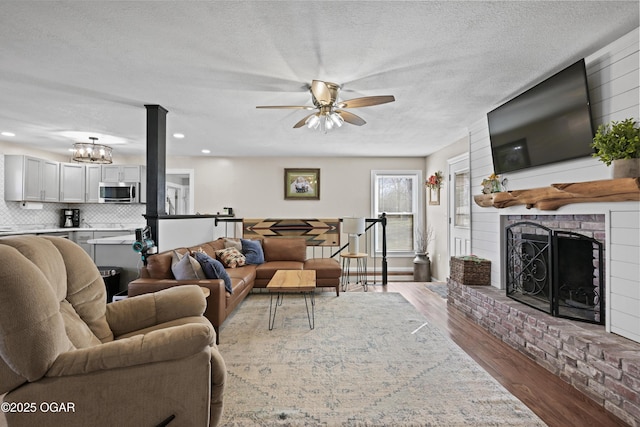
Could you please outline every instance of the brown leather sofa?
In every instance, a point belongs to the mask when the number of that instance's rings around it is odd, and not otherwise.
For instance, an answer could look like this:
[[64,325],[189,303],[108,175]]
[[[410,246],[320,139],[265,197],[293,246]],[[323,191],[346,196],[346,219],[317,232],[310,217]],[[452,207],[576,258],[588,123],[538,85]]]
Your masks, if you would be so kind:
[[246,265],[241,267],[225,269],[231,278],[233,293],[226,292],[223,279],[189,280],[176,280],[171,269],[174,250],[181,254],[201,250],[211,257],[216,259],[216,251],[225,248],[223,238],[186,248],[178,248],[149,256],[147,260],[147,265],[141,269],[140,278],[128,283],[128,293],[130,297],[180,285],[196,284],[209,290],[205,315],[214,326],[219,341],[219,327],[253,288],[265,288],[277,270],[287,269],[292,270],[312,269],[316,271],[316,286],[335,289],[337,297],[339,296],[341,269],[339,262],[331,258],[317,258],[307,259],[307,247],[305,238],[279,238],[265,237],[262,241],[265,263],[258,265]]

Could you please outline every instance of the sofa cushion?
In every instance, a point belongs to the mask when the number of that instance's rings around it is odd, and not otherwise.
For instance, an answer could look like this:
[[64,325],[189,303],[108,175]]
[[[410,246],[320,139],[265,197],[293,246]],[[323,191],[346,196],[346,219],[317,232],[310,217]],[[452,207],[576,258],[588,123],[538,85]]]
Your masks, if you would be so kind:
[[207,243],[214,251],[214,252],[225,248],[224,244],[224,240],[223,238],[219,238],[213,241]]
[[277,261],[291,261],[304,262],[306,258],[306,239],[302,238],[272,238],[263,238],[262,245],[266,262]]
[[212,243],[205,243],[191,247],[188,248],[188,251],[193,254],[195,252],[203,252],[212,258],[216,259],[215,251],[223,248],[215,248],[210,244]]
[[277,270],[299,270],[303,269],[303,263],[296,261],[274,261],[272,262],[265,263],[256,267],[256,278],[263,279],[271,279]]
[[[228,270],[229,277],[230,276],[234,293],[233,297],[237,294],[242,292],[248,287],[253,287],[255,279],[255,275],[256,265],[247,265],[231,269]],[[227,300],[232,297],[228,292],[227,294]]]
[[[2,297],[0,301],[0,337],[2,357],[0,357],[0,395],[7,392],[27,381],[35,381],[43,377],[60,354],[75,349],[65,330],[65,324],[55,292],[47,275],[48,271],[42,271],[40,264],[45,268],[60,268],[58,272],[59,276],[66,276],[64,260],[51,244],[46,244],[46,258],[39,258],[37,264],[33,262],[33,249],[38,250],[37,241],[35,246],[24,238],[32,236],[20,236],[0,239],[0,257],[4,265],[0,272],[0,282],[2,286]],[[15,301],[31,301],[31,305],[18,306]],[[24,249],[28,249],[29,253],[23,253]],[[14,243],[11,248],[7,242]]]
[[227,270],[228,273],[232,280],[235,279],[240,279],[248,283],[252,283],[255,279],[256,275],[256,265],[246,265],[244,266]]
[[233,293],[227,292],[226,293],[226,299],[235,299],[234,293],[239,293],[243,291],[243,290],[247,285],[247,284],[244,280],[237,278],[231,278],[232,288],[234,292]]
[[174,251],[171,269],[176,280],[206,279],[206,278],[199,263],[188,253],[184,254]]
[[211,257],[206,253],[197,251],[193,253],[194,258],[199,262],[207,279],[223,279],[225,285],[226,292],[233,293],[233,290],[230,277],[221,262]]
[[253,264],[257,265],[265,263],[264,254],[260,240],[255,240],[241,239],[242,248],[242,252],[246,259],[246,264]]
[[342,273],[341,269],[340,264],[337,259],[329,258],[313,258],[305,261],[304,266],[305,270],[316,270],[316,279],[327,279],[340,278]]
[[171,267],[173,256],[172,251],[151,255],[147,259],[147,265],[142,269],[141,276],[156,279],[174,279]]
[[65,330],[70,340],[76,348],[83,348],[90,347],[101,344],[100,340],[93,333],[87,324],[83,321],[74,308],[67,300],[63,300],[60,304],[60,312],[63,318],[65,326]]
[[243,254],[239,251],[232,247],[216,251],[216,257],[222,262],[225,267],[230,268],[234,268],[246,265],[246,260]]

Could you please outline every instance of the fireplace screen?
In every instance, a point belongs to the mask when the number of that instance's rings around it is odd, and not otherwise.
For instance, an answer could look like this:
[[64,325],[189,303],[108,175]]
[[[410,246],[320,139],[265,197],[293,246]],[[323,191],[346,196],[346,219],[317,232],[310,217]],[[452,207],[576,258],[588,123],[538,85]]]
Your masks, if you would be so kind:
[[602,243],[590,237],[576,233],[563,231],[555,231],[542,225],[530,222],[519,222],[506,228],[506,259],[507,296],[527,305],[555,316],[594,323],[603,324],[605,319],[603,293],[604,287],[602,267],[603,263],[603,254]]

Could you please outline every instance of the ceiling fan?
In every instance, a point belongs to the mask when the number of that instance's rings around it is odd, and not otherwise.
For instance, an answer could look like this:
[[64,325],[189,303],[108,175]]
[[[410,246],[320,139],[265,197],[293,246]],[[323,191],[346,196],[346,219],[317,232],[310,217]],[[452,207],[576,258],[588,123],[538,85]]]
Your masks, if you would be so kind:
[[348,111],[342,110],[346,108],[358,108],[382,104],[395,101],[394,96],[390,95],[362,97],[344,101],[338,101],[338,93],[340,89],[339,84],[317,80],[313,80],[310,89],[312,97],[313,106],[258,106],[255,108],[288,109],[294,109],[319,110],[301,119],[292,128],[299,128],[305,125],[309,128],[317,129],[319,127],[326,132],[335,126],[340,127],[345,122],[359,126],[365,125],[366,121],[360,117]]

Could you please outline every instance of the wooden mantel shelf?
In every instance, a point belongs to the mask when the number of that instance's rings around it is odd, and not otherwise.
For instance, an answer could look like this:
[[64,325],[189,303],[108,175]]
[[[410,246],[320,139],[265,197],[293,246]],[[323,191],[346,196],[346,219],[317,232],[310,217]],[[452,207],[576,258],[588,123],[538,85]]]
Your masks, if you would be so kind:
[[525,205],[527,209],[534,207],[540,210],[555,210],[564,205],[578,203],[640,201],[640,178],[625,178],[574,183],[554,184],[548,187],[512,191],[478,195],[474,196],[475,203],[482,207],[504,208],[517,205]]

